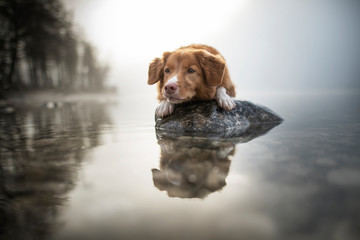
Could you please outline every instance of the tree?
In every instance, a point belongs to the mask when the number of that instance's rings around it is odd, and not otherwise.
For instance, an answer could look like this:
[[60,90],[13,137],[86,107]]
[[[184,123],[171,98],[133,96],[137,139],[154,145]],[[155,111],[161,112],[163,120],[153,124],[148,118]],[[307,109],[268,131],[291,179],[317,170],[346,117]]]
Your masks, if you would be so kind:
[[[74,31],[71,16],[65,9],[61,0],[0,0],[0,91],[12,90],[26,86],[30,88],[49,88],[76,89],[79,85],[83,89],[101,89],[107,72],[107,65],[103,66],[97,63],[97,59],[94,49],[91,44],[84,41],[80,41]],[[88,69],[86,81],[79,78],[83,75],[84,67]],[[84,49],[82,57],[79,52],[82,47]]]

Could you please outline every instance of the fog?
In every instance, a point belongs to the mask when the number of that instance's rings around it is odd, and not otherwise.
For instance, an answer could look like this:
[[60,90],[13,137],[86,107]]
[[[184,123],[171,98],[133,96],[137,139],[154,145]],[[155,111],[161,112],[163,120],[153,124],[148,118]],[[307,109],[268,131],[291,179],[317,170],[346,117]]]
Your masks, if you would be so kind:
[[162,52],[172,50],[193,43],[208,44],[218,49],[226,59],[232,79],[235,83],[239,92],[246,91],[275,91],[359,89],[360,85],[360,27],[360,2],[349,0],[279,0],[267,1],[263,0],[233,1],[105,1],[64,0],[68,7],[73,10],[75,20],[89,39],[93,41],[103,59],[109,61],[111,68],[110,83],[118,86],[120,92],[126,92],[124,85],[131,89],[146,88],[148,64],[153,58],[161,56]]
[[253,90],[258,88],[265,89],[331,89],[359,87],[360,83],[359,65],[360,61],[360,7],[360,1],[299,1],[278,0],[274,1],[252,1],[238,11],[237,15],[226,28],[224,36],[219,36],[219,44],[227,57],[233,79],[242,87]]
[[[153,0],[35,0],[0,0],[0,109],[0,239],[158,239],[311,239],[360,239],[360,147],[360,45],[360,0],[183,0],[179,1]],[[193,43],[203,43],[217,48],[226,59],[237,93],[237,107],[233,112],[223,111],[210,102],[202,105],[185,104],[176,108],[170,117],[154,119],[157,103],[155,86],[147,85],[149,63],[163,53]],[[269,117],[249,102],[260,103],[279,115],[284,121],[275,127]],[[160,121],[174,123],[179,129],[159,126]],[[175,120],[182,108],[190,114]],[[221,129],[221,122],[235,126]],[[116,86],[119,94],[115,96],[115,89],[106,85]],[[63,1],[71,16],[58,1]],[[193,132],[183,131],[188,127],[193,128]]]

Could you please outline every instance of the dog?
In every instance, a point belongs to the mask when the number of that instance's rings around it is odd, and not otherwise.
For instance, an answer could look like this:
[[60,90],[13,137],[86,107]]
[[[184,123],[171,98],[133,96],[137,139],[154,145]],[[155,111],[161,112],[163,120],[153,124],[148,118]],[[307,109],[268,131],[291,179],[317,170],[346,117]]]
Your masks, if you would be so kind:
[[215,99],[220,107],[226,110],[230,110],[235,107],[235,103],[231,97],[235,97],[235,86],[231,81],[225,60],[215,48],[205,45],[194,44],[180,48],[172,52],[164,52],[162,58],[156,58],[149,64],[148,79],[148,84],[151,85],[157,83],[158,89],[158,99],[160,103],[155,113],[160,117],[164,117],[172,113],[174,109],[174,105],[184,102],[191,101],[211,100]]

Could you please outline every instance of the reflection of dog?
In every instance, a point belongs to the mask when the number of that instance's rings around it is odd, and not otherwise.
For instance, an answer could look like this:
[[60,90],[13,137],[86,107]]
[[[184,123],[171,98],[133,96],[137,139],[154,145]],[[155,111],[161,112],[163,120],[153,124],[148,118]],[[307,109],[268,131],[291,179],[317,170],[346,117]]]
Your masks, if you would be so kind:
[[235,144],[227,142],[218,142],[207,139],[185,138],[158,140],[161,148],[160,170],[156,169],[152,169],[154,185],[159,189],[167,191],[169,197],[194,198],[204,198],[210,193],[221,190],[226,184],[225,179],[228,174],[231,162],[228,158],[229,155],[233,155],[235,151]]
[[227,67],[224,59],[217,50],[211,47],[203,45],[191,45],[186,47],[182,47],[173,52],[165,52],[162,58],[155,58],[149,67],[148,78],[148,84],[154,84],[158,82],[158,98],[161,102],[157,110],[157,115],[161,117],[172,113],[175,104],[192,100],[209,100],[216,99],[219,106],[227,110],[233,109],[236,103],[230,98],[235,96],[235,91],[233,83],[231,82]]

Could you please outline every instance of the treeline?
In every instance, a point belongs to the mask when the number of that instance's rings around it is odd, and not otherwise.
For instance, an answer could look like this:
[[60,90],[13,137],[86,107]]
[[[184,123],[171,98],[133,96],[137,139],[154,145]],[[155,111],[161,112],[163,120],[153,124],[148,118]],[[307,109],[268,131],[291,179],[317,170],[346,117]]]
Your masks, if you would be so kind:
[[0,93],[6,91],[26,89],[40,89],[55,88],[65,90],[74,90],[95,91],[104,89],[104,84],[108,70],[108,66],[99,63],[93,46],[88,42],[79,37],[75,32],[71,14],[65,8],[61,0],[0,0]]

